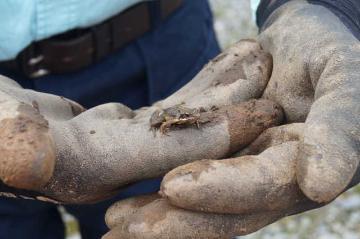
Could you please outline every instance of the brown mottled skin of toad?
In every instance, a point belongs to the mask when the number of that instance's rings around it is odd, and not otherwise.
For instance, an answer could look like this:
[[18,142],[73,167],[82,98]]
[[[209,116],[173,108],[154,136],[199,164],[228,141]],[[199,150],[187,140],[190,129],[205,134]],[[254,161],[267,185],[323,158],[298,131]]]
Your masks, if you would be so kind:
[[[161,134],[167,134],[171,127],[176,126],[190,126],[195,125],[199,128],[201,123],[202,124],[210,122],[210,118],[201,114],[207,112],[207,110],[203,108],[198,108],[192,109],[181,105],[177,105],[163,110],[156,110],[152,115],[150,119],[150,130],[159,130]],[[217,109],[215,106],[210,109],[213,111]]]

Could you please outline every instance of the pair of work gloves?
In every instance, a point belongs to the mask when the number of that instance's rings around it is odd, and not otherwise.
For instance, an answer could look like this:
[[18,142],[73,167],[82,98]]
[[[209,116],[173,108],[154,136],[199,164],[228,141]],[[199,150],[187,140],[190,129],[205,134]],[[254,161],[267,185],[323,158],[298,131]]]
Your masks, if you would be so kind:
[[83,203],[99,201],[116,194],[123,186],[145,179],[166,175],[162,183],[160,194],[136,197],[116,203],[107,211],[106,220],[110,230],[103,238],[198,238],[228,238],[253,232],[281,218],[325,205],[346,190],[360,182],[359,160],[360,156],[360,43],[337,17],[324,7],[312,5],[302,0],[286,3],[271,16],[266,27],[255,41],[247,40],[241,41],[213,60],[186,86],[168,98],[150,107],[133,111],[120,104],[107,104],[86,110],[74,102],[60,97],[22,89],[10,79],[0,78],[0,174],[2,195],[65,203]]

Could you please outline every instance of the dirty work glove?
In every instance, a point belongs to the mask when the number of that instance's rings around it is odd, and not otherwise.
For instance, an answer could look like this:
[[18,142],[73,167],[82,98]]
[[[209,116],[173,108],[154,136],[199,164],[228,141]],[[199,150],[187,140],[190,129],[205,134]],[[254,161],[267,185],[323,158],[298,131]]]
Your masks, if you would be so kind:
[[[64,98],[23,89],[13,81],[4,77],[0,77],[0,178],[3,183],[1,189],[3,196],[20,195],[25,198],[30,197],[64,203],[85,203],[101,200],[116,194],[122,186],[142,180],[161,176],[177,166],[207,157],[221,158],[247,145],[259,135],[264,129],[281,123],[283,112],[276,104],[266,100],[253,101],[241,103],[250,99],[260,97],[269,79],[272,61],[271,56],[260,48],[258,43],[243,41],[229,50],[229,57],[215,59],[190,83],[171,97],[150,107],[133,111],[123,105],[114,103],[102,105],[86,111],[79,105]],[[245,92],[242,85],[246,85]]]
[[197,239],[222,238],[227,239],[237,235],[245,235],[255,231],[285,216],[305,211],[328,203],[350,187],[359,183],[360,135],[360,47],[359,42],[335,15],[324,7],[310,4],[305,1],[291,1],[275,11],[269,19],[258,39],[264,49],[272,54],[274,64],[271,78],[262,98],[275,100],[284,108],[287,124],[267,130],[247,148],[232,158],[220,161],[210,160],[199,161],[176,168],[165,176],[161,189],[162,198],[151,197],[130,199],[116,204],[108,210],[106,218],[110,231],[104,238],[108,239],[121,238],[152,238]]

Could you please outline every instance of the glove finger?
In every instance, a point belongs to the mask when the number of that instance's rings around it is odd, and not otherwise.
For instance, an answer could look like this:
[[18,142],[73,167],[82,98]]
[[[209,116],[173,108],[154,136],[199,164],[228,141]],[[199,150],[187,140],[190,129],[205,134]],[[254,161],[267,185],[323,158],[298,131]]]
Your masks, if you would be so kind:
[[66,120],[71,118],[83,111],[82,107],[74,102],[61,97],[40,93],[30,90],[26,90],[10,79],[0,76],[0,154],[1,156],[0,161],[2,166],[0,172],[0,178],[6,185],[20,189],[33,190],[37,190],[43,187],[47,183],[53,174],[55,162],[55,149],[52,137],[49,128],[49,120],[55,118],[58,120]]
[[344,95],[335,97],[333,95],[325,96],[315,102],[307,120],[302,143],[304,143],[299,155],[299,161],[297,169],[297,176],[299,184],[304,193],[311,199],[318,202],[328,202],[332,200],[347,189],[355,175],[359,165],[360,153],[360,108],[359,104],[354,102],[360,102],[360,96],[357,92],[357,96]]
[[186,209],[198,211],[219,213],[238,214],[244,214],[258,212],[278,210],[285,210],[291,208],[300,201],[306,200],[298,186],[296,180],[296,161],[298,153],[299,142],[293,141],[288,142],[269,148],[257,156],[246,156],[223,160],[207,160],[199,161],[186,165],[177,168],[167,174],[164,179],[161,186],[161,194],[169,200],[171,204]]
[[107,226],[111,229],[112,229],[117,226],[123,224],[127,218],[133,215],[139,211],[142,207],[160,198],[160,195],[156,194],[152,194],[150,195],[140,196],[138,197],[126,199],[115,203],[107,210],[105,217],[105,221]]
[[267,212],[260,214],[253,214],[241,216],[235,215],[212,214],[193,212],[177,208],[169,205],[165,199],[158,199],[140,209],[137,213],[132,216],[128,217],[124,223],[114,228],[101,239],[120,239],[124,238],[143,239],[151,239],[155,238],[160,239],[226,239],[239,235],[245,235],[255,231],[275,221],[281,217],[281,213],[277,212]]
[[[266,86],[271,74],[272,68],[272,59],[271,55],[261,49],[260,45],[254,40],[243,40],[228,49],[213,60],[190,82],[174,94],[158,104],[161,108],[166,108],[183,102],[189,104],[196,102],[200,95],[208,94],[207,104],[202,106],[213,104],[223,104],[211,98],[216,96],[216,88],[222,88],[238,81],[241,87],[237,87],[239,91],[225,92],[220,89],[219,93],[224,94],[223,98],[228,98],[227,104],[234,102],[245,101],[254,98],[259,98]],[[204,101],[206,97],[200,99]],[[197,99],[192,99],[194,97]]]
[[311,199],[318,202],[328,202],[332,200],[344,191],[350,184],[359,166],[360,154],[360,93],[359,95],[360,83],[359,78],[360,72],[359,68],[360,62],[360,46],[356,39],[343,37],[346,32],[337,32],[337,37],[342,40],[337,42],[339,45],[330,50],[323,52],[321,58],[326,60],[321,70],[310,68],[317,74],[316,76],[315,101],[306,120],[306,126],[304,132],[303,147],[300,153],[300,157],[297,174],[299,184],[304,193]]
[[[222,158],[246,146],[267,128],[280,124],[282,117],[282,110],[272,102],[264,100],[255,100],[239,104],[200,113],[200,121],[205,122],[197,127],[195,122],[191,125],[180,126],[172,125],[165,134],[158,130],[154,133],[150,129],[150,117],[116,120],[92,119],[91,121],[85,117],[86,113],[82,114],[70,121],[55,125],[51,128],[55,139],[59,162],[56,166],[54,179],[47,186],[45,190],[53,191],[57,188],[64,189],[54,195],[49,192],[47,195],[67,201],[72,200],[77,201],[88,200],[93,196],[93,200],[103,197],[108,192],[114,193],[114,189],[140,180],[162,176],[175,167],[204,158]],[[83,194],[87,192],[83,199],[79,194]],[[74,160],[60,160],[62,159],[76,159]],[[85,169],[79,172],[79,168]],[[205,119],[209,121],[201,121]]]
[[279,145],[285,142],[294,141],[300,141],[305,127],[304,123],[295,123],[291,124],[288,124],[270,128],[266,130],[254,141],[247,147],[234,155],[233,157],[238,157],[248,155],[257,155],[261,153],[267,149],[271,147]]
[[55,159],[55,150],[51,135],[50,136],[48,121],[33,107],[27,104],[19,102],[13,99],[8,99],[4,101],[0,101],[0,162],[1,165],[0,174],[1,181],[10,186],[17,188],[31,190],[39,189],[47,183],[52,175],[54,169]]

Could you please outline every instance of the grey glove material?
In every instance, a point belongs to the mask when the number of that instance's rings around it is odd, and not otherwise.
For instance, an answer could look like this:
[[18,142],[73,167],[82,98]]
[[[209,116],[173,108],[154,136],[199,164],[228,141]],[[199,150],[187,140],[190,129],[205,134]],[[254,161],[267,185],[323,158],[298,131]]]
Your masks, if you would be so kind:
[[323,6],[314,5],[302,0],[294,0],[277,9],[268,20],[267,26],[257,38],[264,50],[270,52],[273,57],[272,75],[262,97],[279,103],[284,109],[286,121],[284,125],[267,130],[248,147],[229,159],[219,161],[206,159],[178,167],[166,175],[162,184],[161,199],[152,198],[151,202],[137,203],[144,198],[136,198],[116,204],[108,210],[107,221],[111,230],[104,238],[108,239],[129,238],[173,238],[177,239],[202,238],[226,239],[234,236],[249,234],[283,217],[322,206],[330,202],[350,187],[359,183],[360,137],[360,45],[358,40],[340,20],[337,16]]

